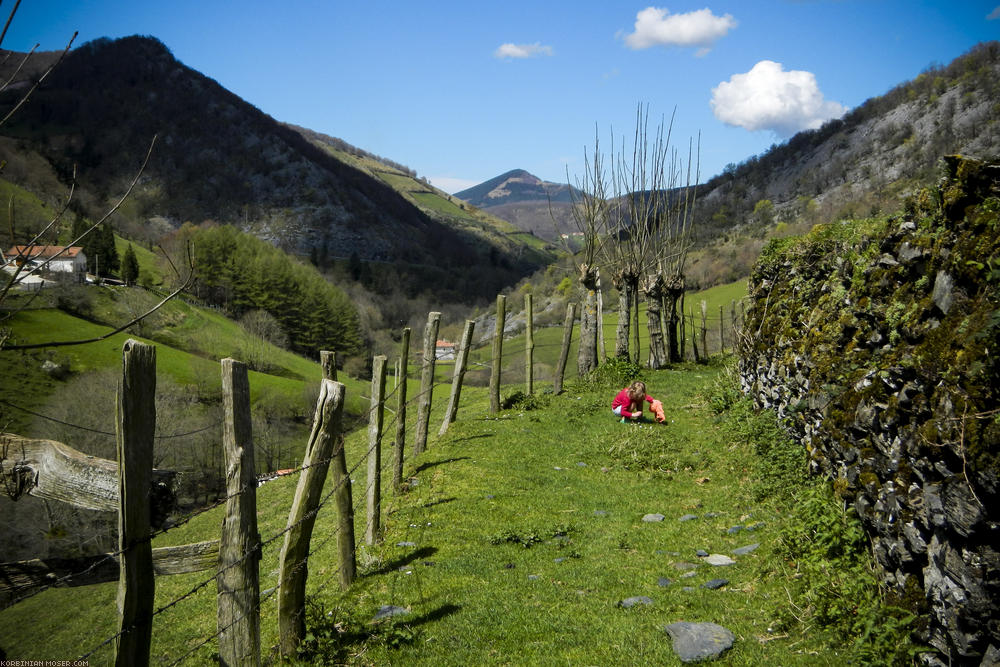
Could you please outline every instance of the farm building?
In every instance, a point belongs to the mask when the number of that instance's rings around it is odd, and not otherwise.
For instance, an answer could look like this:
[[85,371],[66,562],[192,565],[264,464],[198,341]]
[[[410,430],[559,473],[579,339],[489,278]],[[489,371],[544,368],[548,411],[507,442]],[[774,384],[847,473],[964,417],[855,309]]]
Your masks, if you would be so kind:
[[3,255],[3,264],[9,266],[24,266],[30,270],[36,269],[42,272],[63,273],[69,273],[75,276],[82,282],[85,278],[87,266],[87,258],[81,247],[73,246],[69,247],[44,245],[19,245],[13,247]]

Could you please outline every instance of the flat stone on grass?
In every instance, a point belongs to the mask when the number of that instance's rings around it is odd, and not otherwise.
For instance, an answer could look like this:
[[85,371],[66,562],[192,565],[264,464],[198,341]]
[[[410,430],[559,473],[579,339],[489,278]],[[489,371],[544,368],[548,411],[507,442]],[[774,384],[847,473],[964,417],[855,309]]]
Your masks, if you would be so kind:
[[681,522],[685,522],[698,519],[699,518],[697,515],[691,514],[686,514],[677,519]]
[[702,584],[702,588],[704,588],[712,590],[716,590],[728,584],[729,580],[721,578],[716,578]]
[[653,602],[652,599],[646,596],[634,596],[618,602],[618,606],[622,608],[630,608],[636,606],[652,606]]
[[643,516],[642,519],[643,522],[660,522],[664,520],[664,515],[656,513],[651,513]]
[[380,620],[391,617],[405,615],[411,612],[407,609],[392,605],[382,605],[376,613],[373,620]]
[[735,564],[737,562],[725,555],[717,554],[713,554],[704,559],[706,563],[715,566],[727,566]]
[[758,542],[753,544],[747,545],[736,549],[732,551],[733,554],[739,556],[746,555],[756,550],[760,545]]
[[722,626],[712,623],[678,622],[665,626],[665,630],[673,640],[673,650],[682,662],[688,663],[717,658],[732,646],[735,638],[732,632]]

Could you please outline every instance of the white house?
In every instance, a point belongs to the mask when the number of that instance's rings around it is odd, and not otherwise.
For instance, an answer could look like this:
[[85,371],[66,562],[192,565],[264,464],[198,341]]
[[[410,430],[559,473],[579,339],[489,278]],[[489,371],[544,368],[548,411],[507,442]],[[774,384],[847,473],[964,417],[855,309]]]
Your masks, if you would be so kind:
[[435,350],[435,360],[455,360],[456,356],[456,344],[445,340],[437,340]]
[[55,273],[69,273],[75,275],[81,282],[86,275],[87,259],[81,247],[74,246],[20,245],[13,247],[3,255],[4,263],[10,265],[22,265],[29,269],[40,267],[40,270]]

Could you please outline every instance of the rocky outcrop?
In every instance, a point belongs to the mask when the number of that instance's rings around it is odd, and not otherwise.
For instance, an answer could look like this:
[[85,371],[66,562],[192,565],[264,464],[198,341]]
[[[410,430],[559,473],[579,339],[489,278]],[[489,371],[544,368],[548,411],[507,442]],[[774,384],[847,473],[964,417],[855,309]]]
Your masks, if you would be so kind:
[[911,198],[904,213],[892,218],[821,225],[804,238],[775,241],[765,250],[753,273],[740,369],[743,386],[760,407],[774,408],[807,452],[812,471],[830,477],[836,491],[856,509],[871,538],[873,551],[897,602],[926,615],[925,641],[940,651],[949,664],[978,664],[992,647],[1000,648],[1000,331],[1000,166],[954,156],[944,159],[944,175],[938,187],[923,190]]

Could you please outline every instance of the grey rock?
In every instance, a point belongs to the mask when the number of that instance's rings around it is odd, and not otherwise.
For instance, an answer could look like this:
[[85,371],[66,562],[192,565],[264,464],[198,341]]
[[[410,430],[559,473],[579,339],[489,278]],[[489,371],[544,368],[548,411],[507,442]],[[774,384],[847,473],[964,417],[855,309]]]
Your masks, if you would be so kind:
[[618,606],[624,608],[629,608],[640,605],[643,606],[652,606],[653,602],[652,599],[646,596],[634,596],[618,602]]
[[553,560],[554,563],[560,563],[566,560],[566,558],[564,557],[558,557]]
[[730,527],[727,531],[727,533],[731,535],[735,535],[745,529],[743,528],[745,527],[738,525]]
[[693,571],[687,571],[680,575],[680,578],[692,578],[697,575],[697,572]]
[[681,522],[685,522],[697,519],[700,518],[696,515],[690,514],[686,514],[677,519]]
[[685,562],[678,562],[673,564],[674,568],[682,571],[695,569],[699,566],[697,564]]
[[399,542],[395,545],[398,547],[417,547],[416,543],[408,541],[402,541],[404,542]]
[[716,578],[702,584],[702,588],[704,588],[712,590],[716,590],[720,588],[729,584],[729,580],[721,578]]
[[656,513],[656,514],[650,513],[652,514],[647,514],[642,517],[642,522],[660,522],[664,520],[664,515]]
[[374,620],[380,620],[386,618],[397,616],[406,615],[410,613],[410,611],[404,608],[392,605],[384,605],[377,611],[373,619]]
[[947,273],[943,271],[938,271],[935,280],[932,296],[935,306],[943,313],[947,315],[954,302],[954,282],[951,276]]
[[540,576],[535,574],[531,574],[527,576],[528,581],[529,580],[536,580],[540,579]]
[[583,468],[587,467],[587,464],[584,462],[579,462],[575,465],[577,465],[577,467]]
[[704,559],[706,563],[715,566],[727,566],[735,564],[737,562],[725,555],[717,554],[713,554]]
[[732,647],[735,637],[731,631],[719,625],[712,623],[700,623],[678,622],[668,625],[664,628],[673,641],[673,650],[682,662],[687,663],[716,658]]
[[669,578],[663,577],[659,577],[657,582],[658,586],[663,587],[670,586],[673,582]]
[[732,553],[734,555],[740,556],[748,554],[756,550],[760,545],[758,542],[753,544],[747,545],[733,550]]
[[596,510],[593,512],[594,516],[607,516],[607,511],[603,510]]
[[699,557],[703,558],[709,556],[709,553],[706,551],[701,549],[697,549],[695,554],[698,558]]

